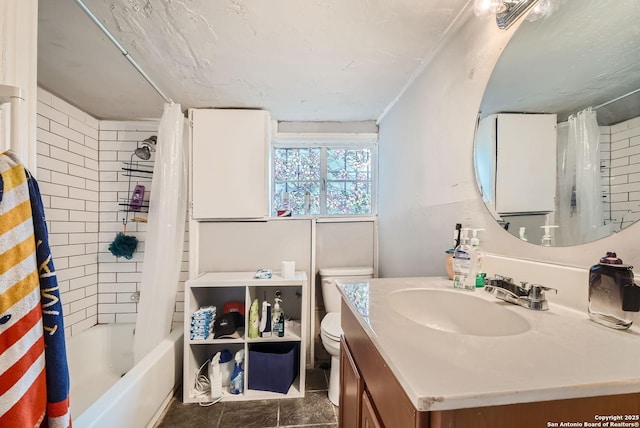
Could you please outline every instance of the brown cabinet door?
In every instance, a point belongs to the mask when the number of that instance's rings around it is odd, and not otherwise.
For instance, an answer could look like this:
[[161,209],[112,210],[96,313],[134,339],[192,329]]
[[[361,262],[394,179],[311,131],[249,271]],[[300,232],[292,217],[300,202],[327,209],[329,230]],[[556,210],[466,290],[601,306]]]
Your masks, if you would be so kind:
[[342,335],[340,347],[340,387],[339,410],[339,428],[360,428],[361,406],[361,399],[364,387],[363,382],[352,357],[344,337]]
[[379,420],[376,414],[373,406],[369,399],[368,394],[364,390],[362,397],[362,417],[361,428],[383,428],[382,424]]

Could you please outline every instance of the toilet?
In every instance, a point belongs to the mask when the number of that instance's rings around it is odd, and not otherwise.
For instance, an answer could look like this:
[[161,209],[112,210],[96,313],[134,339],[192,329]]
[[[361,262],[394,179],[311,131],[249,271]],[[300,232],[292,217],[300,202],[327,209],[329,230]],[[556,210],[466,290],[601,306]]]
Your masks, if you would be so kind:
[[324,347],[331,356],[331,363],[328,395],[331,402],[338,407],[339,403],[339,385],[340,381],[339,377],[340,367],[339,359],[340,349],[340,338],[342,334],[340,314],[341,306],[341,296],[339,291],[336,286],[335,281],[340,280],[346,281],[362,279],[368,279],[373,277],[373,268],[369,267],[343,267],[341,268],[324,268],[319,270],[324,304],[327,313],[321,321],[321,339]]

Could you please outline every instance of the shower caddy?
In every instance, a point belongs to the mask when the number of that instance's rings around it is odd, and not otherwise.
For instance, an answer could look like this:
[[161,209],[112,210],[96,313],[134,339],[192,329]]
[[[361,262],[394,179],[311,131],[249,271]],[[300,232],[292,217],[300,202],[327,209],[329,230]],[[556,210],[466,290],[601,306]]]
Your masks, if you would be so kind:
[[[146,222],[148,218],[135,216],[130,219],[129,217],[131,213],[148,213],[149,207],[149,200],[144,198],[144,194],[140,194],[140,189],[142,185],[143,192],[149,192],[149,185],[152,178],[154,161],[150,160],[133,160],[137,152],[133,152],[129,161],[124,161],[121,170],[123,176],[128,177],[127,196],[119,198],[120,211],[124,214],[122,220],[126,228],[127,221],[142,222]],[[138,179],[132,183],[132,178]]]

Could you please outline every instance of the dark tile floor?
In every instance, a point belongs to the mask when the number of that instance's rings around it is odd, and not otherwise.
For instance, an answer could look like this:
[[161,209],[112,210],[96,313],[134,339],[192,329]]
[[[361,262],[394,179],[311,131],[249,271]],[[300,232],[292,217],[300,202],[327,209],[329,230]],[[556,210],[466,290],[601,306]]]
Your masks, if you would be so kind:
[[189,428],[193,427],[228,428],[272,428],[279,427],[296,428],[303,427],[326,428],[337,428],[337,407],[333,406],[327,397],[328,379],[329,371],[322,369],[309,369],[306,373],[306,393],[304,398],[295,398],[272,400],[223,402],[207,407],[203,407],[197,404],[183,404],[180,397],[174,397],[167,410],[158,423],[155,428]]

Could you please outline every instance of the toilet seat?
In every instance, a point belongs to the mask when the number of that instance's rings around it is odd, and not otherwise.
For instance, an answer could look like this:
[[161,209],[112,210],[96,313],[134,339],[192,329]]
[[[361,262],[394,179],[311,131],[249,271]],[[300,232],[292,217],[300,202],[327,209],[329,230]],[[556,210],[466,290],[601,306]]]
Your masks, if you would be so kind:
[[322,319],[321,324],[321,332],[325,334],[329,338],[336,341],[340,341],[340,338],[343,333],[341,326],[341,322],[340,313],[336,312],[326,313],[326,316]]

